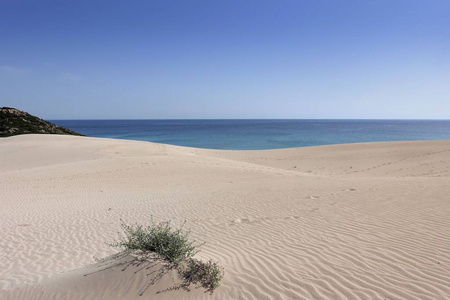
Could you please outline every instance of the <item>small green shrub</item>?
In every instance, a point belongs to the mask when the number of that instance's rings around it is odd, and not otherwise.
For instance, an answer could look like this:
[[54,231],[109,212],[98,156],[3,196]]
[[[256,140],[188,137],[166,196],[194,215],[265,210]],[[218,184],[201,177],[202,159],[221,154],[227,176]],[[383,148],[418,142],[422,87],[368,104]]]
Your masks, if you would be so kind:
[[163,222],[155,224],[152,220],[150,225],[146,227],[137,224],[133,225],[121,224],[125,236],[121,238],[116,242],[109,245],[122,248],[126,251],[140,250],[153,252],[157,254],[163,259],[173,264],[172,267],[176,268],[183,282],[180,286],[186,288],[192,283],[200,285],[212,293],[219,286],[224,274],[223,268],[219,267],[217,262],[209,261],[205,263],[192,257],[199,252],[198,248],[204,244],[195,244],[195,241],[189,241],[188,237],[191,232],[182,230],[183,224],[180,228],[174,229],[170,226],[170,222]]
[[214,262],[210,260],[206,263],[196,259],[191,258],[187,262],[186,268],[182,274],[183,278],[187,284],[193,283],[195,284],[199,284],[203,287],[211,292],[219,286],[224,274],[223,268],[219,267],[217,262]]
[[183,231],[182,226],[177,229],[172,229],[169,222],[163,222],[156,224],[152,222],[149,226],[145,227],[141,225],[128,225],[122,222],[122,228],[126,237],[120,239],[119,241],[109,245],[117,247],[121,247],[127,251],[134,250],[151,251],[156,253],[168,262],[177,264],[184,260],[192,257],[199,251],[198,248],[203,244],[197,244],[188,240],[189,231]]

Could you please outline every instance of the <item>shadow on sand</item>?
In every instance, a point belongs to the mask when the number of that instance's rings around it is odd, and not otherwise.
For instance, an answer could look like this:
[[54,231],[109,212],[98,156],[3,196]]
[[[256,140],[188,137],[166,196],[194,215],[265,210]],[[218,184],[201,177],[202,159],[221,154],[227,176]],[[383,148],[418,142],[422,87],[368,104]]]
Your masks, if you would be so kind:
[[190,280],[185,274],[185,264],[178,265],[169,263],[165,261],[152,252],[122,252],[98,261],[88,273],[84,274],[85,277],[98,276],[114,277],[121,276],[116,272],[123,272],[123,280],[120,284],[126,282],[133,286],[137,285],[140,286],[138,293],[140,297],[146,294],[158,294],[181,290],[185,292],[192,292],[191,284],[195,290],[204,289],[203,293],[208,293],[213,294],[212,290],[202,288],[201,284]]

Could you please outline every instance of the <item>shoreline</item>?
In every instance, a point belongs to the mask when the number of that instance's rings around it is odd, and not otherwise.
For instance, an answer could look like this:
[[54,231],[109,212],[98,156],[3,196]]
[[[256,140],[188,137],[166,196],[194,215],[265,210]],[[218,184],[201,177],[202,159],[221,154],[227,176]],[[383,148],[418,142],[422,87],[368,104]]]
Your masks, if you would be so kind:
[[369,142],[381,142],[411,140],[435,140],[450,139],[450,120],[432,122],[412,120],[289,120],[170,120],[105,120],[101,121],[89,120],[73,120],[71,121],[60,121],[59,125],[81,132],[87,136],[139,140],[206,149],[243,150],[279,149],[334,144]]
[[432,139],[410,140],[399,140],[369,141],[357,142],[339,143],[325,144],[305,146],[298,146],[281,148],[259,149],[224,149],[208,148],[185,146],[173,144],[134,139],[114,138],[109,137],[89,136],[85,135],[81,136],[68,135],[52,134],[22,134],[18,135],[4,137],[0,137],[0,142],[2,139],[15,138],[21,136],[66,136],[82,138],[107,140],[111,141],[132,142],[146,143],[162,145],[170,147],[188,148],[189,149],[211,151],[228,151],[232,152],[239,151],[267,151],[288,150],[320,147],[347,146],[359,145],[366,144],[370,145],[371,144],[386,144],[409,143],[446,142],[450,142],[450,139]]

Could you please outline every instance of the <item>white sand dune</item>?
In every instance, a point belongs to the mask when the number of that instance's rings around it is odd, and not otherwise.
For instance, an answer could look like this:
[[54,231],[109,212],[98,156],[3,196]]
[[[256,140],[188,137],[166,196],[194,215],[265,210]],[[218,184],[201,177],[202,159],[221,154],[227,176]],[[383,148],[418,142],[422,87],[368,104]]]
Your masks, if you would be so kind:
[[[450,299],[450,141],[400,142],[355,144],[258,151],[220,151],[189,148],[142,142],[50,135],[27,135],[0,139],[0,299],[412,299],[423,300]],[[171,220],[175,226],[187,221],[193,239],[206,242],[198,258],[217,260],[226,270],[222,285],[211,295],[200,289],[172,289],[180,282],[174,271],[169,271],[160,278],[155,278],[163,263],[152,260],[137,260],[132,255],[107,257],[119,251],[105,244],[117,238],[121,219],[127,222],[148,223],[152,215],[155,221]]]

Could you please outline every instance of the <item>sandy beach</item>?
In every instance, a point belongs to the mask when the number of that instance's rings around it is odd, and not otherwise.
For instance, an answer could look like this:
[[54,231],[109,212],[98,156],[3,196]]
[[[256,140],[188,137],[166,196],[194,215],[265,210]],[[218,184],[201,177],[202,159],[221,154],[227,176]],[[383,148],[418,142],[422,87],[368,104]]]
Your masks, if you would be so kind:
[[[20,135],[0,140],[0,299],[337,299],[442,300],[450,298],[450,141],[367,143],[256,151],[225,151],[190,148],[144,142],[55,135]],[[193,287],[191,291],[173,288],[177,283],[176,273],[169,272],[155,279],[157,271],[163,267],[161,262],[132,255],[115,255],[120,250],[106,245],[117,239],[121,222],[148,224],[152,216],[155,221],[171,221],[175,227],[182,224],[191,229],[191,238],[206,243],[196,257],[218,261],[225,270],[222,285],[211,295]]]

